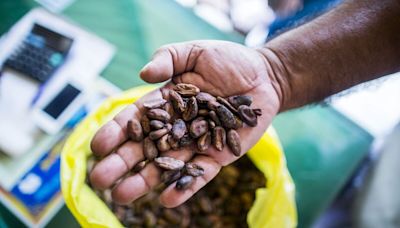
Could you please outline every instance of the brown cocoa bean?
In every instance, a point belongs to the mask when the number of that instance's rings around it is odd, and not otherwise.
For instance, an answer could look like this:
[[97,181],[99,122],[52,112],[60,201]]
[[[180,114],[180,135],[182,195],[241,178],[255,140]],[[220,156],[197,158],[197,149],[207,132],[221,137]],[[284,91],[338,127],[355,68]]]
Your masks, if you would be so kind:
[[174,118],[175,116],[175,112],[173,107],[171,103],[169,102],[167,102],[164,106],[163,110],[164,109],[169,114],[171,118]]
[[163,136],[157,141],[157,145],[158,151],[163,152],[170,150],[171,147],[170,146],[168,142],[168,138],[169,134],[168,136],[167,134]]
[[237,109],[230,104],[227,100],[223,98],[218,96],[217,99],[217,101],[228,108],[232,113],[236,114],[238,113]]
[[192,138],[189,134],[185,134],[180,140],[179,144],[181,147],[185,147],[191,145],[193,143],[193,139]]
[[238,124],[236,119],[234,115],[229,109],[222,105],[221,104],[218,108],[217,106],[216,112],[223,126],[229,129],[233,129],[232,128],[236,129]]
[[164,171],[161,175],[161,182],[165,184],[165,185],[169,185],[176,181],[177,180],[181,177],[181,172],[176,170],[166,170],[168,171]]
[[215,100],[212,100],[208,102],[207,105],[208,109],[212,110],[213,111],[214,111],[218,108],[217,107],[221,106],[221,104]]
[[166,170],[180,170],[184,167],[185,163],[183,161],[170,157],[158,157],[154,159],[155,164],[159,167]]
[[189,101],[186,104],[186,108],[182,115],[183,120],[188,121],[189,121],[195,118],[198,114],[198,107],[197,102],[195,97],[190,97]]
[[168,135],[168,139],[167,140],[170,146],[173,150],[175,150],[179,149],[179,140],[176,140],[172,135]]
[[211,144],[211,134],[212,133],[208,132],[207,133],[199,137],[198,141],[197,142],[198,149],[202,152],[207,150]]
[[150,122],[149,118],[145,115],[143,116],[142,116],[141,120],[141,124],[143,131],[144,134],[146,135],[151,131]]
[[208,130],[208,125],[207,121],[200,117],[199,117],[192,121],[189,131],[192,138],[197,138],[205,134]]
[[167,134],[169,132],[167,128],[163,128],[158,130],[152,131],[149,133],[149,138],[152,140],[156,140]]
[[227,136],[227,143],[232,152],[235,156],[240,156],[241,152],[241,146],[240,137],[238,133],[234,130],[232,129],[228,131]]
[[209,129],[212,129],[216,127],[216,125],[214,121],[210,120],[208,120]]
[[143,151],[144,157],[151,161],[152,160],[158,156],[158,150],[154,142],[148,137],[146,137],[143,141]]
[[139,142],[142,140],[143,140],[143,130],[141,125],[138,120],[134,119],[127,121],[127,134],[130,139],[134,141]]
[[185,164],[185,170],[186,174],[190,175],[194,177],[196,177],[204,175],[204,170],[201,166],[196,164],[196,163],[189,162]]
[[198,111],[198,115],[201,116],[206,117],[204,116],[208,116],[209,111],[206,109],[199,109]]
[[140,162],[135,165],[132,170],[134,173],[138,173],[139,172],[146,166],[147,162],[147,160],[144,160]]
[[237,108],[242,105],[245,105],[250,106],[252,103],[252,97],[247,95],[235,95],[237,96],[232,96],[227,99],[228,101],[233,107]]
[[217,150],[222,151],[224,147],[226,144],[226,133],[225,129],[219,126],[213,129],[213,144]]
[[186,125],[184,121],[181,119],[176,119],[172,127],[172,135],[174,138],[174,139],[178,140],[184,136],[187,131]]
[[143,103],[143,106],[146,108],[150,109],[161,108],[167,101],[164,99],[152,99],[154,100],[150,100]]
[[207,107],[208,102],[211,101],[216,101],[216,98],[208,93],[204,92],[201,92],[196,95],[196,99],[199,105],[203,107]]
[[150,122],[150,126],[153,130],[157,130],[163,128],[165,126],[164,122],[163,122],[159,120],[151,120]]
[[215,111],[210,111],[209,114],[210,119],[217,125],[215,126],[221,126],[221,123]]
[[187,97],[192,96],[196,96],[200,91],[201,90],[197,87],[191,84],[179,83],[179,85],[178,83],[174,89],[174,90],[183,96]]
[[257,124],[257,116],[254,112],[250,107],[245,105],[240,105],[238,109],[239,116],[243,122],[245,122],[248,126],[253,127],[255,127]]
[[253,109],[253,111],[257,116],[261,116],[262,114],[262,110],[260,108],[257,108]]
[[184,190],[188,188],[192,183],[194,179],[192,176],[188,175],[184,176],[181,176],[183,177],[179,178],[176,184],[176,189],[179,190]]
[[185,105],[186,105],[184,101],[180,95],[176,92],[172,90],[170,90],[169,93],[169,97],[175,112],[178,113],[183,113],[185,109]]
[[146,114],[149,119],[155,120],[159,120],[165,122],[165,123],[169,121],[171,117],[170,116],[165,110],[161,109],[150,109]]

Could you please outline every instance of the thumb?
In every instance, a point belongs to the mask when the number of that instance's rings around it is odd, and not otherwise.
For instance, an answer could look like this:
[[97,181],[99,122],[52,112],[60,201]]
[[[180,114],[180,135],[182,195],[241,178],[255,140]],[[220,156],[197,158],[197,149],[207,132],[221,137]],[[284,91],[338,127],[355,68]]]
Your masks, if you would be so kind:
[[140,77],[145,81],[151,83],[156,83],[165,81],[176,75],[184,73],[190,71],[195,67],[197,58],[201,52],[201,47],[200,47],[194,43],[184,42],[186,43],[181,43],[166,45],[158,49],[153,56],[152,60],[143,67],[140,73]]

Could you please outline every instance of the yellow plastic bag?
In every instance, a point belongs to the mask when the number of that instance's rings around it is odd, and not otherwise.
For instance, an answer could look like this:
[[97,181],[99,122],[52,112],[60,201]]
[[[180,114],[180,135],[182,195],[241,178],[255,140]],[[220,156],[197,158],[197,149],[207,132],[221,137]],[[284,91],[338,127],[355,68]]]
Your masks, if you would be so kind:
[[[61,155],[61,183],[63,196],[68,207],[75,217],[83,227],[122,227],[119,221],[103,202],[85,182],[86,174],[86,168],[87,158],[91,155],[90,145],[90,141],[97,129],[112,118],[127,105],[132,103],[138,98],[154,89],[154,86],[142,86],[130,90],[119,95],[108,99],[94,112],[79,124],[66,142]],[[262,137],[259,141],[247,154],[261,172],[263,172],[267,179],[267,184],[266,188],[261,188],[256,191],[256,199],[250,211],[247,216],[247,220],[250,227],[295,227],[297,224],[297,216],[294,195],[294,184],[288,172],[285,159],[278,139],[273,129],[271,127]]]

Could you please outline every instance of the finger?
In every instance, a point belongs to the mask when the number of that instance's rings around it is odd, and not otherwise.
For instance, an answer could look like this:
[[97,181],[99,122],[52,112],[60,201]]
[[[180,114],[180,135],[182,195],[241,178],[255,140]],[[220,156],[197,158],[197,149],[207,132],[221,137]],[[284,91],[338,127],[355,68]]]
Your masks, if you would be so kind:
[[183,72],[192,71],[196,64],[196,60],[200,55],[203,49],[193,42],[186,42],[184,43],[180,43],[167,45],[162,47],[156,51],[151,61],[142,69],[140,73],[140,77],[145,81],[151,83],[163,82],[171,78],[172,76],[183,73]]
[[194,178],[194,182],[190,185],[188,189],[182,190],[178,190],[175,188],[176,182],[173,183],[169,186],[161,193],[160,198],[160,203],[166,207],[170,208],[178,206],[183,203],[191,197],[209,182],[217,175],[221,168],[220,164],[210,157],[202,155],[197,155],[192,162],[204,168],[204,175],[199,177]]
[[142,150],[142,145],[143,144],[131,141],[127,141],[121,146],[117,149],[116,153],[112,153],[102,160],[96,164],[90,174],[90,183],[96,188],[101,190],[106,189],[110,187],[120,178],[130,170],[137,163],[143,160],[144,158]]
[[[113,189],[112,194],[113,199],[115,203],[122,204],[128,204],[142,196],[147,193],[156,186],[161,183],[160,179],[161,171],[153,162],[146,165],[144,169],[138,173],[128,177],[124,179]],[[174,151],[169,151],[160,155],[163,156],[167,156],[175,158],[186,162],[191,159],[193,155],[192,151],[188,148],[183,148],[185,149]]]

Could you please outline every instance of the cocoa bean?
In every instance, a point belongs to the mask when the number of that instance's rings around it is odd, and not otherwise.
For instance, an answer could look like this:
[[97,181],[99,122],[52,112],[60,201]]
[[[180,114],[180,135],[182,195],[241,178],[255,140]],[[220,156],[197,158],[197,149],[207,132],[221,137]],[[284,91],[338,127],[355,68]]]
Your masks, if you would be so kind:
[[192,183],[194,179],[192,176],[188,175],[184,176],[183,176],[179,179],[178,180],[176,184],[176,189],[179,190],[184,190],[188,188]]
[[212,133],[208,132],[207,133],[199,137],[198,141],[197,142],[198,149],[202,152],[207,150],[211,144],[211,134]]
[[215,126],[220,126],[222,125],[215,111],[210,111],[209,114],[210,119],[217,125]]
[[216,127],[216,125],[214,121],[210,120],[208,120],[209,129],[212,129]]
[[262,114],[262,110],[260,108],[257,108],[253,109],[253,111],[257,116],[261,116]]
[[190,136],[194,138],[197,138],[201,136],[207,132],[208,130],[208,125],[207,121],[200,117],[199,117],[192,121],[192,122],[190,126],[189,133],[190,131]]
[[169,132],[167,128],[163,128],[158,130],[152,131],[149,133],[149,138],[152,140],[156,140],[167,134]]
[[240,115],[241,120],[251,127],[255,127],[257,124],[257,116],[254,112],[250,107],[245,105],[240,105],[238,109],[239,117]]
[[196,95],[196,99],[199,105],[203,107],[207,107],[207,103],[211,101],[216,101],[216,98],[208,93],[204,92],[200,92]]
[[157,147],[158,151],[163,152],[170,150],[171,147],[170,146],[168,142],[168,138],[169,134],[168,136],[167,134],[163,136],[157,141]]
[[185,109],[185,105],[186,105],[181,96],[176,92],[172,90],[170,90],[169,93],[169,97],[175,112],[178,113],[183,113]]
[[143,151],[144,157],[148,159],[148,160],[152,160],[158,156],[158,150],[154,142],[148,137],[146,137],[143,141]]
[[213,129],[213,144],[217,150],[222,151],[224,147],[226,144],[226,133],[224,128],[218,126]]
[[240,137],[238,133],[234,130],[232,129],[228,131],[227,136],[227,143],[232,152],[235,156],[240,156],[241,152],[241,146]]
[[151,120],[150,122],[150,126],[153,130],[157,130],[163,128],[165,126],[164,122],[163,122],[159,120]]
[[150,109],[161,108],[167,101],[164,99],[152,99],[154,100],[150,100],[143,103],[143,106],[146,108]]
[[151,130],[150,123],[150,121],[146,115],[145,115],[143,116],[142,116],[141,120],[141,124],[143,131],[143,133],[147,135]]
[[168,171],[164,171],[161,175],[161,182],[165,184],[165,185],[169,185],[176,181],[177,180],[181,177],[181,172],[176,170],[166,170]]
[[185,170],[186,174],[190,175],[194,177],[196,177],[204,175],[204,170],[201,166],[196,164],[196,163],[189,162],[185,164]]
[[250,106],[252,103],[252,97],[247,95],[235,95],[237,96],[232,96],[227,99],[228,101],[233,107],[237,108],[242,105],[245,105]]
[[172,135],[174,138],[174,139],[178,140],[184,136],[187,131],[186,125],[184,121],[181,119],[176,119],[172,127]]
[[127,124],[127,134],[130,139],[134,141],[139,142],[143,139],[143,130],[141,125],[138,120],[134,119],[130,120],[129,120]]
[[218,108],[217,107],[221,106],[221,104],[215,100],[212,100],[208,102],[207,105],[208,109],[212,110],[213,111],[214,111]]
[[179,143],[180,147],[185,147],[191,145],[193,143],[193,139],[192,138],[189,134],[185,134],[180,140]]
[[176,140],[172,135],[168,135],[168,139],[167,140],[170,146],[173,150],[175,150],[179,149],[179,140]]
[[196,96],[200,91],[201,90],[197,87],[191,84],[179,83],[179,85],[178,83],[174,89],[174,90],[183,96],[188,97],[192,96]]
[[190,98],[186,105],[186,108],[182,115],[183,120],[188,121],[189,121],[195,118],[198,114],[198,107],[197,102],[195,97],[190,97]]
[[165,122],[165,123],[169,121],[171,117],[170,116],[165,110],[161,109],[150,109],[146,114],[149,119],[155,120],[159,120]]
[[229,109],[232,113],[236,114],[238,113],[237,109],[230,104],[227,100],[223,98],[218,96],[217,99],[217,101]]
[[229,129],[235,128],[235,129],[239,126],[236,124],[238,124],[236,119],[234,115],[229,109],[222,105],[221,104],[218,108],[217,106],[216,112],[223,126]]
[[155,164],[159,167],[166,170],[180,170],[184,167],[185,163],[183,161],[170,157],[158,157],[154,159]]

